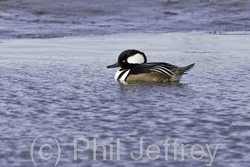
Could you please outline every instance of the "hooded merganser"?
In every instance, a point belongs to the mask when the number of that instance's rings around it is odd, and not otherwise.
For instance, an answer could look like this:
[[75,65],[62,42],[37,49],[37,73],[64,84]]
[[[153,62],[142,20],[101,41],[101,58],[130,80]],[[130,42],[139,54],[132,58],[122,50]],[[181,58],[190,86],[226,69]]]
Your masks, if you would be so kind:
[[194,63],[189,65],[185,67],[178,67],[174,65],[167,63],[161,62],[157,62],[147,63],[147,59],[145,54],[144,53],[137,50],[131,49],[130,50],[126,50],[121,53],[118,58],[118,62],[112,65],[107,66],[107,68],[111,68],[120,67],[121,69],[117,71],[115,75],[115,79],[122,82],[159,82],[178,81],[184,73],[190,69],[195,65]]

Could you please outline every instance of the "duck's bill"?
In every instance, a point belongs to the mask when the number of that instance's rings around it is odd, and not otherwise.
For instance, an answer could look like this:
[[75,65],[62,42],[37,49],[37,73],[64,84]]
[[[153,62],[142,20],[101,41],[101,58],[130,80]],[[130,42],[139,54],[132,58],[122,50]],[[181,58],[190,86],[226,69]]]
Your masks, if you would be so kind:
[[117,63],[116,63],[112,65],[108,65],[107,68],[114,68],[119,67],[118,61]]

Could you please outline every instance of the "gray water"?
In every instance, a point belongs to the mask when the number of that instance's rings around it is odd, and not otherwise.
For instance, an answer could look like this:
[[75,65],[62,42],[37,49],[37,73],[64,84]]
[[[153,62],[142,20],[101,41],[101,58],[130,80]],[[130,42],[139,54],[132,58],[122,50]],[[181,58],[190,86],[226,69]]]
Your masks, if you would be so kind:
[[[240,32],[236,34],[216,35],[198,33],[140,34],[99,36],[76,38],[34,39],[2,40],[0,44],[0,116],[0,163],[2,167],[13,166],[23,167],[34,166],[33,161],[38,166],[55,166],[58,155],[58,147],[55,138],[60,146],[61,152],[57,166],[165,166],[184,167],[205,166],[209,165],[222,167],[249,166],[250,160],[250,107],[249,103],[250,97],[249,75],[250,67],[249,48],[250,36]],[[148,62],[163,61],[182,66],[195,62],[195,67],[184,76],[179,83],[159,84],[121,84],[114,80],[115,69],[106,69],[107,65],[115,63],[120,52],[129,48],[134,48],[143,51],[148,57]],[[85,151],[78,151],[77,160],[74,160],[74,138],[83,138],[89,141],[89,149]],[[107,161],[103,160],[102,149],[98,147],[96,161],[93,156],[93,138],[97,139],[96,143],[106,145]],[[149,155],[154,158],[159,154],[158,160],[150,160],[147,156],[147,148],[151,143],[160,147],[160,153]],[[136,157],[140,155],[139,146],[139,139],[143,137],[143,157],[138,160],[133,160],[130,153]],[[218,149],[212,164],[206,144],[210,147],[212,155],[217,145]],[[52,155],[50,160],[42,160],[39,150],[43,144],[50,144],[51,149],[46,145],[42,151],[42,156],[46,158]],[[169,138],[168,159],[165,160],[165,150],[163,144]],[[198,143],[194,157],[198,158],[204,156],[199,160],[195,160],[191,154],[191,147]],[[82,149],[87,146],[85,141],[78,141],[77,149]],[[180,145],[177,149],[176,160],[174,147],[172,145],[177,138]],[[189,144],[182,155],[181,144]],[[205,154],[199,152],[202,146]],[[121,144],[117,147],[118,138]],[[31,147],[34,159],[31,158]],[[114,150],[110,152],[110,145]],[[120,153],[116,153],[119,146]]]
[[138,0],[134,1],[128,0],[76,0],[72,1],[66,0],[45,0],[41,1],[27,0],[0,0],[0,38],[47,38],[71,36],[101,35],[105,34],[138,33],[152,32],[157,33],[200,31],[204,31],[212,33],[218,33],[226,31],[250,31],[250,0],[169,0],[156,0],[152,1],[144,0]]

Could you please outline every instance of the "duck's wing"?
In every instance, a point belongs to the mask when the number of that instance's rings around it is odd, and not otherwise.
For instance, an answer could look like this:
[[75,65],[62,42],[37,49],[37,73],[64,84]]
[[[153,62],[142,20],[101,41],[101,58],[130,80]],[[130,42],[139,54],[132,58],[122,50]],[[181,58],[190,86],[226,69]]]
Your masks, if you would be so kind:
[[154,72],[156,72],[168,75],[169,76],[175,75],[174,74],[173,69],[176,69],[177,67],[177,66],[167,63],[148,63],[151,67],[150,66],[149,71]]
[[148,73],[155,72],[163,74],[170,76],[174,75],[174,74],[173,70],[177,68],[178,67],[171,64],[167,63],[154,62],[152,63],[146,63],[140,64],[136,66],[131,69],[130,74],[135,74]]

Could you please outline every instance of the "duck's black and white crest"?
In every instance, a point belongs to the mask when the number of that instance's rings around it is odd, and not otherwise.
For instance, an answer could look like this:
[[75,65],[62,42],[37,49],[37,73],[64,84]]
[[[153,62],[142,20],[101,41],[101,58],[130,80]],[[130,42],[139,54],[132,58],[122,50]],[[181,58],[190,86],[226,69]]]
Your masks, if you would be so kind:
[[140,53],[137,53],[133,55],[128,57],[127,60],[128,63],[133,64],[141,64],[147,62],[145,60],[145,56],[144,55]]
[[[137,50],[131,49],[130,50],[126,50],[121,53],[118,58],[118,62],[115,64],[117,64],[123,69],[130,69],[135,66],[139,64],[146,63],[147,61],[147,59],[144,53]],[[109,65],[108,68],[110,67]]]
[[137,50],[131,49],[130,50],[126,50],[121,53],[118,58],[118,62],[112,65],[107,66],[107,68],[109,68],[120,67],[121,69],[116,72],[115,77],[116,80],[124,82],[138,82],[136,81],[143,82],[143,81],[150,82],[159,82],[174,81],[178,81],[183,74],[194,66],[194,64],[191,64],[185,67],[178,67],[174,65],[167,63],[157,62],[151,63],[147,63],[147,59],[144,53]]
[[137,50],[131,49],[130,50],[126,50],[121,53],[118,58],[118,62],[119,61],[127,60],[127,62],[133,64],[137,64],[146,63],[147,61],[147,59],[144,53]]

